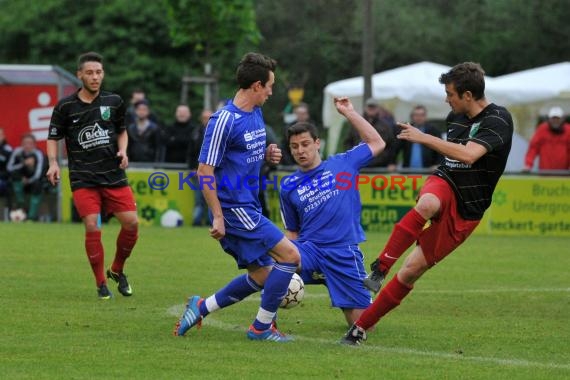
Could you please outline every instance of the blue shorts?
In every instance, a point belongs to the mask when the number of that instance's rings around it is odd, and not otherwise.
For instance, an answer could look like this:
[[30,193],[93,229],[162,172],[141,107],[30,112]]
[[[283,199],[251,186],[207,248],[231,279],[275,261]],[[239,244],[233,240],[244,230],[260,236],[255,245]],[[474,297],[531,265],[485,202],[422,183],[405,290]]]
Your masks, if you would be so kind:
[[310,242],[300,242],[294,241],[300,252],[301,258],[301,276],[305,284],[323,284],[327,286],[332,306],[344,309],[366,309],[372,302],[370,292],[363,286],[363,280],[366,276],[364,265],[363,255],[358,246],[354,245],[327,247],[318,247]]
[[285,234],[268,219],[261,215],[258,223],[253,229],[249,230],[238,228],[233,224],[225,223],[226,234],[224,238],[219,241],[225,252],[234,257],[240,269],[244,269],[250,265],[269,266],[273,265],[274,261],[271,257],[268,252],[280,242]]

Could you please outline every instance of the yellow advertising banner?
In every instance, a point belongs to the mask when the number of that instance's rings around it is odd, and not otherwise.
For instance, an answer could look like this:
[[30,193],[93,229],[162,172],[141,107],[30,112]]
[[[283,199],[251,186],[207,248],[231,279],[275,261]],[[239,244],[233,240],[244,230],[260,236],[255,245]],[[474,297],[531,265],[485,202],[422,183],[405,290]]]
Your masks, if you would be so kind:
[[[492,204],[475,232],[479,234],[549,236],[563,236],[570,237],[570,177],[514,176],[503,176],[499,182],[493,196]],[[365,231],[391,232],[394,224],[412,207],[427,176],[391,174],[362,174],[359,179],[353,181],[359,188],[362,204],[361,223]],[[275,222],[279,222],[279,203],[277,191],[270,191],[269,196],[272,216]],[[280,172],[280,176],[286,175]]]
[[[475,233],[505,235],[558,236],[570,236],[570,177],[508,176],[503,176],[498,184],[493,197],[492,204]],[[358,186],[361,196],[362,205],[361,222],[365,231],[390,232],[397,221],[414,205],[420,189],[427,177],[419,175],[379,174],[369,173],[339,184],[343,186]],[[191,225],[195,189],[190,184],[188,173],[172,170],[128,169],[128,178],[136,199],[141,225],[160,225],[160,217],[168,210],[177,210],[182,214],[186,225]],[[284,172],[271,173],[266,192],[267,200],[272,220],[281,226],[278,189],[283,177],[290,173]],[[73,209],[71,192],[68,181],[67,168],[62,175],[62,221],[71,221]]]
[[[162,170],[154,171],[147,169],[129,169],[127,173],[129,184],[133,191],[136,200],[140,225],[160,225],[161,216],[168,210],[176,210],[182,214],[185,225],[191,225],[194,202],[194,190],[184,181],[189,173],[169,170]],[[61,199],[62,203],[62,221],[67,222],[73,220],[73,201],[68,176],[68,171],[66,167],[62,172]]]
[[570,236],[570,177],[505,176],[499,182],[494,194],[491,207],[487,210],[483,219],[476,232],[480,233],[510,235],[561,236]]

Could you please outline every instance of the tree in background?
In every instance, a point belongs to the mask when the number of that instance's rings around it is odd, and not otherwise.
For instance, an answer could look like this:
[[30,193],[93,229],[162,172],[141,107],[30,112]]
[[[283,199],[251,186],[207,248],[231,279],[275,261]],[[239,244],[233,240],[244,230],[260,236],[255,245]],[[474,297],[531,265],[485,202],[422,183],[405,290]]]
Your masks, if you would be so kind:
[[[174,46],[184,48],[192,53],[192,65],[186,69],[197,74],[202,74],[196,68],[211,65],[213,69],[213,75],[221,78],[222,97],[235,92],[235,88],[227,88],[234,85],[233,76],[239,58],[259,42],[260,36],[255,19],[255,11],[252,0],[165,0],[167,10],[169,30]],[[211,104],[209,108],[213,108],[216,104]]]
[[[170,118],[179,99],[182,74],[203,75],[204,62],[211,62],[220,80],[220,96],[229,98],[235,90],[234,73],[236,63],[246,51],[256,50],[278,59],[277,83],[274,89],[274,99],[263,108],[269,123],[278,126],[282,122],[281,113],[287,102],[287,85],[299,82],[304,84],[304,101],[310,104],[318,123],[324,85],[333,81],[361,75],[361,44],[362,21],[361,3],[336,0],[233,0],[166,0],[151,2],[140,0],[0,0],[0,63],[56,64],[74,73],[78,53],[90,50],[100,51],[106,58],[109,75],[105,87],[128,98],[133,87],[143,87],[148,93],[154,110],[163,119]],[[416,0],[374,0],[375,48],[375,72],[421,61],[431,61],[449,65],[468,60],[479,61],[489,75],[494,76],[562,61],[570,61],[570,50],[566,41],[570,31],[570,8],[567,0],[487,0],[480,1]],[[202,108],[202,87],[193,86],[189,101],[194,110]]]
[[167,23],[166,8],[162,2],[115,0],[100,1],[52,0],[33,1],[3,0],[0,15],[0,62],[9,63],[58,65],[74,74],[76,70],[76,60],[80,53],[92,50],[97,51],[104,55],[108,75],[104,88],[119,93],[127,101],[133,89],[139,87],[144,89],[151,101],[151,106],[163,121],[169,121],[178,102],[181,78],[185,61],[191,60],[192,55],[185,49],[173,47]]

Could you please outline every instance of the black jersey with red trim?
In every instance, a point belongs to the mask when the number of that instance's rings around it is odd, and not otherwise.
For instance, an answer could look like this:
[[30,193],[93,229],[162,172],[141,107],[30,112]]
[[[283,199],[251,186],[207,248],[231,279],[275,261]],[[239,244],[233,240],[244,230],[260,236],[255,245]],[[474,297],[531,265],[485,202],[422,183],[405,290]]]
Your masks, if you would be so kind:
[[446,119],[447,129],[447,141],[465,145],[468,141],[472,141],[485,147],[488,151],[473,164],[467,164],[445,157],[442,164],[437,168],[434,174],[446,180],[452,187],[457,197],[458,211],[463,218],[469,220],[480,220],[491,203],[493,193],[497,183],[505,168],[511,147],[513,132],[513,124],[511,115],[505,108],[491,103],[472,119],[463,114],[450,113]]
[[78,93],[73,94],[59,101],[54,109],[51,119],[48,140],[58,140],[65,138],[70,176],[70,181],[72,190],[89,187],[118,187],[128,185],[125,171],[119,167],[117,136],[125,131],[124,118],[126,110],[124,102],[120,96],[109,92],[102,91],[91,103],[85,103],[78,97]]

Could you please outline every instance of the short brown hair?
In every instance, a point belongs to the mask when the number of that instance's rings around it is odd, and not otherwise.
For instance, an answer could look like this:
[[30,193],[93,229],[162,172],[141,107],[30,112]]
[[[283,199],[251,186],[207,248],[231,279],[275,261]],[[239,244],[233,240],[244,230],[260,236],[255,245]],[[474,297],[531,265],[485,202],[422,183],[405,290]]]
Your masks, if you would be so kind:
[[465,62],[456,65],[448,72],[441,75],[438,81],[442,84],[449,84],[453,83],[460,98],[467,91],[471,92],[475,100],[478,100],[484,97],[485,86],[484,71],[479,63],[469,62]]
[[103,64],[103,56],[95,52],[86,52],[88,53],[81,54],[78,59],[78,70],[82,70],[84,63],[89,62],[97,62]]
[[275,71],[276,65],[276,61],[270,57],[257,53],[246,53],[240,62],[236,71],[236,75],[238,84],[241,89],[246,89],[259,80],[264,87],[269,78],[270,71]]
[[292,136],[301,134],[307,132],[311,135],[311,137],[315,142],[318,138],[318,134],[317,129],[313,124],[305,122],[299,122],[294,124],[287,129],[287,142],[289,143]]

